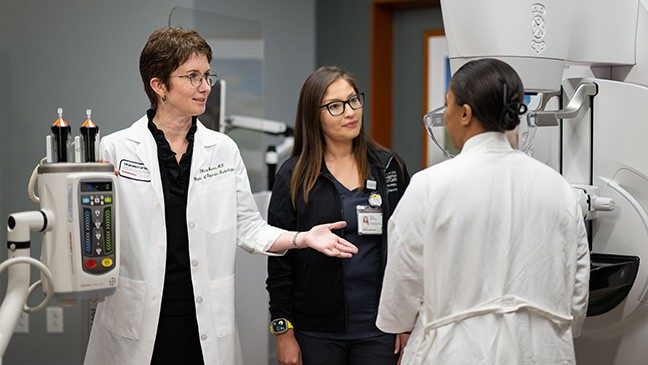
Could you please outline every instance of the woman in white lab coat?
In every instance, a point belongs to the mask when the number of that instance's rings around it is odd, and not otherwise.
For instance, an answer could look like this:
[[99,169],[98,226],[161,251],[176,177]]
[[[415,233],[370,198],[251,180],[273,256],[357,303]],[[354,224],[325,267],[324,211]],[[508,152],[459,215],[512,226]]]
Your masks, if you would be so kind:
[[210,69],[211,49],[204,39],[194,31],[168,27],[153,32],[140,56],[140,71],[151,106],[147,113],[129,128],[105,137],[101,143],[101,157],[115,165],[118,172],[117,198],[121,265],[116,293],[98,306],[85,359],[85,364],[219,364],[230,365],[240,363],[240,349],[236,327],[234,301],[234,270],[236,245],[251,253],[284,252],[288,249],[309,246],[332,256],[349,257],[357,248],[329,231],[344,227],[344,222],[318,226],[307,232],[289,232],[268,225],[261,218],[251,194],[247,174],[236,144],[227,136],[207,129],[195,117],[205,111],[206,100],[217,78]]
[[415,175],[389,222],[389,252],[377,324],[384,331],[394,333],[412,333],[401,360],[405,364],[571,364],[575,362],[572,336],[578,335],[586,312],[589,274],[589,253],[582,213],[570,185],[557,172],[510,146],[504,134],[519,125],[519,117],[526,109],[523,103],[523,86],[518,75],[508,64],[493,58],[468,62],[452,77],[446,97],[446,108],[427,116],[433,118],[444,118],[453,145],[462,151],[457,157],[429,168]]

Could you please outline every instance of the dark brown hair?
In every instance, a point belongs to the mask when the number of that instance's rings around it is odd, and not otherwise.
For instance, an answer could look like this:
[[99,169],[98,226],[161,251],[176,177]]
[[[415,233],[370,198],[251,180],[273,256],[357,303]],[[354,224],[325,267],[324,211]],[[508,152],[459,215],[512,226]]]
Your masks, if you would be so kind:
[[[294,169],[290,183],[291,199],[293,206],[295,206],[299,190],[303,193],[304,201],[308,201],[309,194],[315,184],[321,170],[326,146],[320,118],[320,107],[328,87],[337,80],[341,78],[349,82],[355,92],[359,92],[356,82],[347,71],[336,66],[324,66],[315,71],[307,78],[302,87],[299,99],[295,124],[295,140],[291,156],[298,156],[298,160]],[[367,154],[370,147],[383,149],[367,135],[363,120],[358,136],[353,141],[353,152],[356,162],[359,175],[364,178],[368,177],[370,172]]]
[[172,72],[194,55],[206,55],[208,62],[211,62],[212,56],[212,50],[205,40],[195,30],[187,30],[175,27],[166,27],[154,31],[149,38],[141,53],[139,67],[145,91],[150,101],[152,109],[157,107],[157,95],[150,85],[150,80],[154,78],[159,78],[164,85],[170,89],[170,76]]

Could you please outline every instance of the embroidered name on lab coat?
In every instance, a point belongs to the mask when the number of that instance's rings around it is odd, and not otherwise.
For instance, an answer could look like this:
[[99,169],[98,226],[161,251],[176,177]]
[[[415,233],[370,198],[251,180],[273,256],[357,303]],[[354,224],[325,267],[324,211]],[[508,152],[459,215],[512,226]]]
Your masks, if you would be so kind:
[[194,176],[194,181],[200,181],[210,179],[234,171],[234,167],[226,167],[224,163],[221,163],[215,166],[210,166],[206,168],[200,168],[198,171],[198,176]]

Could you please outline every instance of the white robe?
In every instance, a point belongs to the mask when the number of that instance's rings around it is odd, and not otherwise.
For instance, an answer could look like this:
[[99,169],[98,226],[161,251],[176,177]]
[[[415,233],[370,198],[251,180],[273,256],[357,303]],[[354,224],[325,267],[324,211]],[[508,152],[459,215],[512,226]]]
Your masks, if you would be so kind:
[[512,149],[502,133],[490,132],[477,135],[467,141],[460,155],[453,159],[431,167],[415,175],[389,222],[389,252],[377,323],[382,331],[394,333],[413,331],[403,357],[403,364],[575,364],[572,335],[578,336],[586,313],[589,275],[589,252],[582,212],[571,187],[557,172],[519,151]]

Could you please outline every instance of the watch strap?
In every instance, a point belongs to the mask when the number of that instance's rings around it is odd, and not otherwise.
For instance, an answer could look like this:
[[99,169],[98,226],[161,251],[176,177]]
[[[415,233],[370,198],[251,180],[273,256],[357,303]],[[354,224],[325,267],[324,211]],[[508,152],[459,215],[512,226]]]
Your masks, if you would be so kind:
[[[270,333],[274,335],[281,334],[286,332],[290,329],[294,329],[294,328],[291,322],[288,320],[284,318],[278,318],[270,322],[269,328],[270,332]],[[281,320],[285,322],[286,324],[286,329],[283,331],[279,332],[275,332],[274,329],[273,323],[276,321],[278,321]]]

